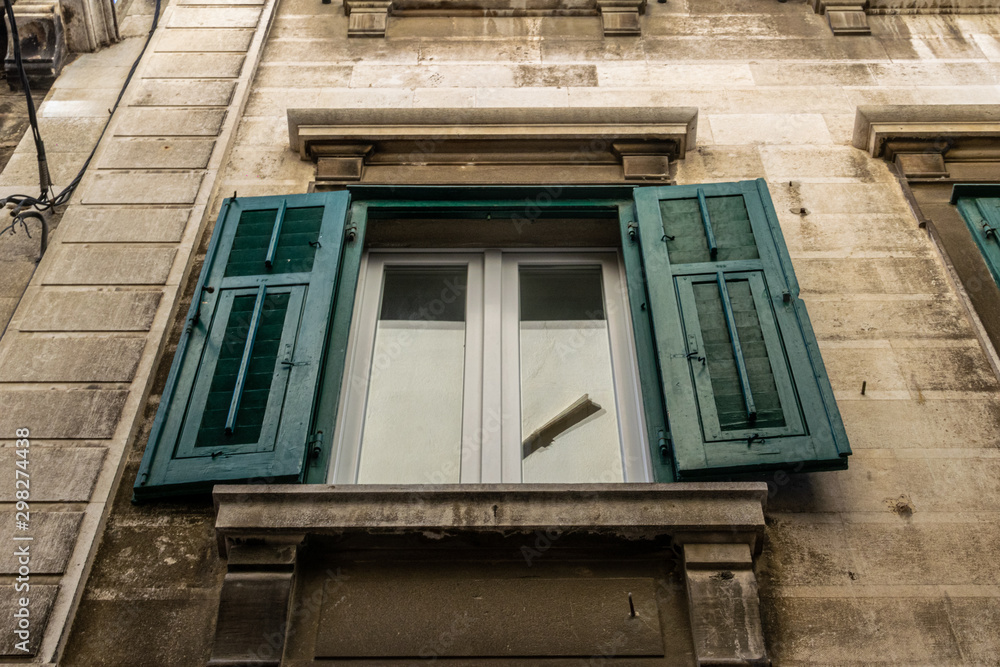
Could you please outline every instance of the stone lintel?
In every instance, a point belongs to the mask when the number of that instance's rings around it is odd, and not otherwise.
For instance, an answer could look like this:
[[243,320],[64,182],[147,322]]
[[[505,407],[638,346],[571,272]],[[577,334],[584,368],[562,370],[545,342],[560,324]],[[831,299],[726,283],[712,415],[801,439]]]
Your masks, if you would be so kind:
[[690,620],[697,665],[768,665],[761,623],[759,593],[750,548],[744,543],[710,544],[687,543],[683,547],[683,551]]
[[413,486],[357,485],[337,487],[322,485],[221,485],[215,487],[216,529],[222,554],[238,542],[298,540],[304,535],[393,534],[422,532],[528,534],[558,526],[560,531],[626,541],[679,537],[684,542],[737,542],[745,545],[748,553],[758,552],[764,532],[763,510],[768,491],[764,483],[676,483],[672,484],[490,485],[429,485]]
[[492,183],[523,183],[528,165],[559,170],[562,182],[577,182],[573,175],[604,165],[609,169],[621,164],[618,177],[628,181],[669,181],[669,164],[694,146],[697,121],[697,108],[681,108],[447,109],[292,109],[288,111],[290,143],[302,158],[317,161],[317,184],[346,184],[371,181],[366,175],[366,167],[393,165],[395,183],[424,182],[415,175],[418,170],[453,168],[456,163],[475,169],[490,169]]
[[[858,107],[852,143],[854,147],[865,151],[874,157],[893,161],[895,147],[903,145],[907,142],[919,142],[921,147],[917,152],[923,152],[937,145],[933,152],[951,153],[975,145],[979,154],[983,144],[1000,144],[1000,108],[996,105],[888,105]],[[911,147],[902,152],[915,152]]]
[[384,37],[389,14],[395,17],[458,17],[462,16],[491,17],[602,16],[604,35],[640,35],[639,15],[644,13],[647,0],[344,0],[344,11],[348,18],[348,37]]

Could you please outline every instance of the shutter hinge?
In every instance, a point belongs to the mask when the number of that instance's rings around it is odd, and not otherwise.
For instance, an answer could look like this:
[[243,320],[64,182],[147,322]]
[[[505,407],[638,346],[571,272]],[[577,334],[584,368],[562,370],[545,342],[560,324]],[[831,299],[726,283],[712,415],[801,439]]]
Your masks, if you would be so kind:
[[318,431],[310,437],[307,443],[309,455],[309,458],[314,461],[319,459],[322,453],[323,439],[323,431]]
[[627,225],[627,233],[629,237],[630,241],[635,242],[638,228],[638,224],[634,221],[630,221]]
[[791,302],[791,295],[789,291],[785,291],[782,293],[782,297],[783,303],[787,303],[786,304]]
[[210,286],[203,286],[199,293],[198,297],[197,306],[192,317],[190,319],[185,333],[190,333],[194,327],[200,322],[200,310],[203,297],[206,292],[210,294],[215,292],[215,288]]
[[658,449],[662,458],[669,459],[672,442],[669,432],[661,428],[662,429],[657,429],[657,437]]
[[348,242],[354,242],[357,237],[357,226],[355,222],[349,221],[345,229],[345,237]]

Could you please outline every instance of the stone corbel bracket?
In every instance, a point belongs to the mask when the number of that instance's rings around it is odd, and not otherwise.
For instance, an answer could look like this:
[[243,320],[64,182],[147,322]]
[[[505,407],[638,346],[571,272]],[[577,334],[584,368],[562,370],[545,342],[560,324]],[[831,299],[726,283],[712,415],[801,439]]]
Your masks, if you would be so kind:
[[680,108],[410,109],[290,109],[288,113],[290,145],[303,159],[317,162],[316,185],[379,184],[534,184],[554,181],[564,184],[670,182],[670,164],[694,147],[697,125],[697,108]]
[[828,24],[834,35],[871,35],[871,30],[868,21],[866,11],[868,4],[865,0],[812,0],[813,9],[818,14],[826,16]]
[[376,541],[402,535],[473,536],[530,534],[558,527],[560,534],[586,535],[588,540],[669,541],[683,556],[695,655],[699,665],[767,665],[753,560],[762,547],[767,486],[763,483],[679,483],[675,484],[488,485],[400,486],[251,485],[215,487],[216,529],[221,554],[229,558],[229,571],[224,585],[215,645],[215,664],[267,665],[267,655],[250,656],[263,635],[279,652],[286,638],[270,629],[286,620],[297,544],[315,538],[354,538]]
[[[1000,109],[995,105],[892,105],[892,106],[858,107],[853,138],[853,145],[875,157],[894,163],[902,176],[911,181],[923,179],[950,179],[956,165],[1000,161]],[[973,182],[977,179],[962,174],[961,182]]]
[[348,37],[385,37],[389,14],[396,17],[439,16],[447,17],[462,16],[489,17],[601,16],[605,35],[626,36],[640,34],[639,14],[644,14],[647,0],[344,0],[344,11],[348,18]]

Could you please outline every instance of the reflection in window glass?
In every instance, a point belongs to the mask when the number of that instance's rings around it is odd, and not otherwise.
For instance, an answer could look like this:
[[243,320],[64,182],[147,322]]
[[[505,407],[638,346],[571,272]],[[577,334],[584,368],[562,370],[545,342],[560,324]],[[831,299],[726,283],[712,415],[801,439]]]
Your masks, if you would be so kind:
[[546,267],[522,265],[519,270],[520,313],[519,336],[521,395],[522,480],[529,483],[576,483],[624,481],[612,369],[609,333],[605,310],[600,267]]
[[379,318],[377,322],[362,439],[358,483],[407,484],[436,482],[455,483],[460,482],[466,315],[467,267],[389,267],[385,269]]

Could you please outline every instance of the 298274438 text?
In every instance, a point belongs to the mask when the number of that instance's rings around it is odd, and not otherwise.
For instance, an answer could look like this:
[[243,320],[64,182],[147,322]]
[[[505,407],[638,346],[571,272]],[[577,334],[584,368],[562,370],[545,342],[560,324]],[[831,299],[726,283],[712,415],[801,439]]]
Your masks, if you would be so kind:
[[13,549],[18,568],[13,586],[15,591],[19,596],[16,601],[14,613],[14,632],[17,640],[13,643],[17,652],[30,653],[31,628],[30,609],[30,579],[31,545],[33,538],[30,534],[30,475],[29,471],[30,457],[30,431],[26,428],[18,428],[16,432],[14,468],[15,525]]

